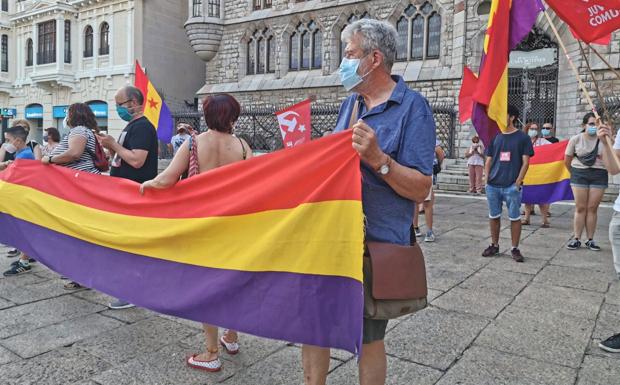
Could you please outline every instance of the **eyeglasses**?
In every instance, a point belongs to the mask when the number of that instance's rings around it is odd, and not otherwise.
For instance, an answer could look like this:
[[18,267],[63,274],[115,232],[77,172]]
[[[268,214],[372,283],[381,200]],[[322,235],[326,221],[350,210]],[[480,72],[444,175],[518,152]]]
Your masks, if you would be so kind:
[[118,106],[122,106],[127,103],[133,100],[131,99],[129,99],[125,101],[120,103],[117,103]]

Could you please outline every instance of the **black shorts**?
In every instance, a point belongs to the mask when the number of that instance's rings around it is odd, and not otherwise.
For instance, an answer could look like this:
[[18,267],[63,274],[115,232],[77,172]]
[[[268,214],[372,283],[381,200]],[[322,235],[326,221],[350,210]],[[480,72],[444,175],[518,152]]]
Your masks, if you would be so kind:
[[365,318],[363,320],[363,344],[367,344],[375,341],[384,340],[387,327],[388,323],[388,320],[377,320]]
[[608,186],[608,173],[606,169],[590,168],[583,169],[579,168],[571,167],[571,172],[570,183],[572,187],[581,188],[591,188],[606,189]]

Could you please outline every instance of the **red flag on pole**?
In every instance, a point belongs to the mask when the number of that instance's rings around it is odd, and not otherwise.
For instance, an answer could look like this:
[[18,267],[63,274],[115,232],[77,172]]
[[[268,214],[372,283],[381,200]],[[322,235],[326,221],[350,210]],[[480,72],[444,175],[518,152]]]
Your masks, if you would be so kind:
[[[611,33],[607,35],[597,39],[591,42],[590,44],[594,44],[607,46],[611,43],[612,35]],[[580,38],[574,30],[574,29],[569,27],[574,38],[580,40],[582,40]]]
[[561,19],[569,25],[579,37],[582,40],[587,43],[591,43],[612,33],[620,28],[620,1],[616,0],[546,0],[547,3]]
[[308,142],[311,140],[311,100],[308,99],[299,103],[275,113],[277,117],[283,140],[284,147],[287,148],[294,147],[300,144]]
[[462,84],[459,95],[459,117],[460,123],[464,123],[466,121],[471,118],[473,109],[473,102],[472,97],[477,85],[477,77],[467,66],[464,68]]

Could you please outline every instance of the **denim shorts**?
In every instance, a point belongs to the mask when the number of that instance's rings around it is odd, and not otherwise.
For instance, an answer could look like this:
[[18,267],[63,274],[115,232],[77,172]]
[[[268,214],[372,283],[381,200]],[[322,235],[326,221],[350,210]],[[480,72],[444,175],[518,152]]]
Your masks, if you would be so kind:
[[570,182],[571,186],[578,188],[584,188],[588,189],[591,188],[606,189],[608,186],[608,173],[605,169],[591,168],[582,169],[580,168],[571,167],[571,173]]
[[521,217],[520,212],[522,193],[521,189],[518,189],[515,184],[508,187],[496,187],[489,185],[486,186],[486,193],[489,210],[489,219],[495,219],[500,218],[502,213],[502,205],[505,201],[508,212],[508,216],[511,221],[520,221]]

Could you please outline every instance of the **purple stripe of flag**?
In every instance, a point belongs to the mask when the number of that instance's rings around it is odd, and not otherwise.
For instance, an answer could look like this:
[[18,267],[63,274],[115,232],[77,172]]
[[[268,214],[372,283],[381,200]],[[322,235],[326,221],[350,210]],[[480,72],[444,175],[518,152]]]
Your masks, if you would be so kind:
[[574,198],[570,184],[570,179],[566,179],[559,182],[539,185],[531,185],[523,187],[522,199],[522,203],[533,204],[542,204],[553,203],[559,201],[574,200]]
[[173,135],[174,129],[174,123],[172,115],[166,103],[162,101],[162,106],[160,112],[157,129],[157,136],[159,140],[166,143],[170,143]]
[[342,349],[359,353],[363,312],[363,287],[359,281],[343,277],[275,272],[250,272],[208,268],[156,259],[124,252],[92,244],[4,214],[0,212],[0,242],[20,249],[60,274],[64,275],[88,287],[158,312],[233,329],[259,336],[288,341]]

